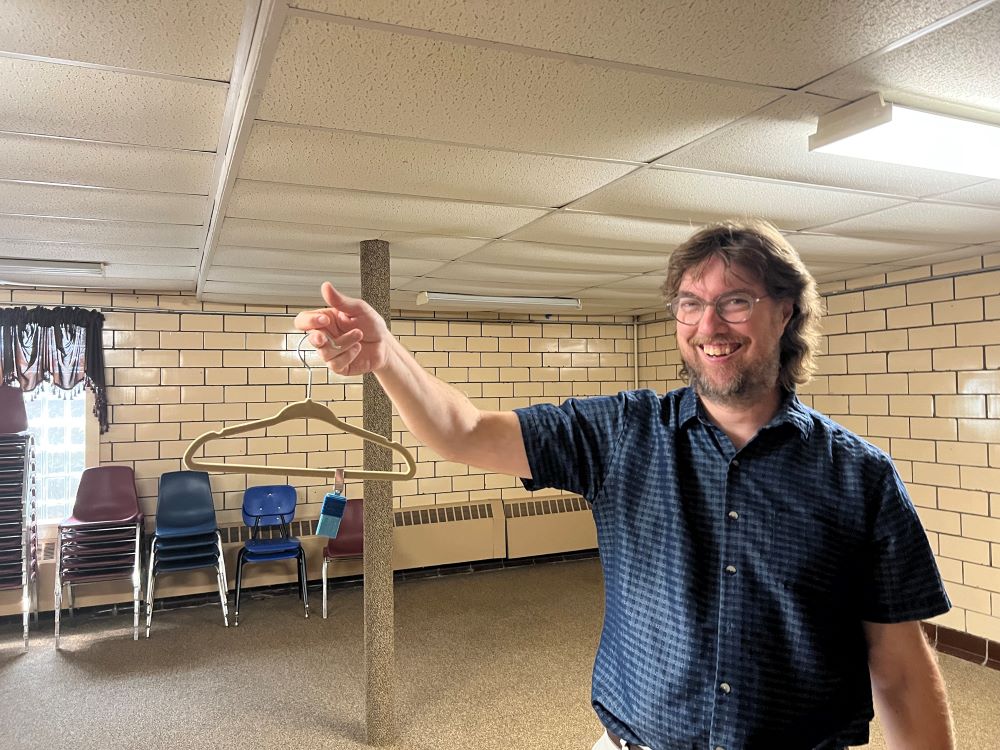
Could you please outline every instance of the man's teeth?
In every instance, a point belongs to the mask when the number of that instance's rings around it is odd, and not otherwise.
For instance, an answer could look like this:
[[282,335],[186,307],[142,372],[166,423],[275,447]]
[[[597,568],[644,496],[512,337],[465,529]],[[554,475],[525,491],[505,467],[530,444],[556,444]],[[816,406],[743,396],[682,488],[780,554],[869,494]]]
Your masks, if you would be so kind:
[[705,344],[702,348],[705,353],[709,356],[725,356],[734,352],[739,348],[739,344]]

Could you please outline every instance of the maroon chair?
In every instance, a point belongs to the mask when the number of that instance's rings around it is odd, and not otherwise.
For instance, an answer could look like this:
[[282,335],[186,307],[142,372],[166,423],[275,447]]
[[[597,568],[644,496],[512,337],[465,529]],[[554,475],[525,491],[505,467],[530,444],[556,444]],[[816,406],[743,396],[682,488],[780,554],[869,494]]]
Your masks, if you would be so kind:
[[322,614],[323,619],[327,618],[328,565],[331,560],[346,559],[358,559],[363,558],[364,546],[364,504],[362,499],[348,500],[336,537],[330,539],[324,549],[322,569],[322,589],[323,593]]
[[26,411],[23,398],[23,393],[20,389],[7,386],[0,386],[0,434],[10,434],[23,432],[28,429],[28,424]]
[[69,609],[73,612],[73,585],[131,577],[133,588],[133,639],[138,640],[141,563],[143,544],[143,515],[139,508],[133,469],[128,466],[108,465],[86,469],[81,477],[72,514],[59,524],[55,586],[55,642],[58,649],[63,586],[67,587]]

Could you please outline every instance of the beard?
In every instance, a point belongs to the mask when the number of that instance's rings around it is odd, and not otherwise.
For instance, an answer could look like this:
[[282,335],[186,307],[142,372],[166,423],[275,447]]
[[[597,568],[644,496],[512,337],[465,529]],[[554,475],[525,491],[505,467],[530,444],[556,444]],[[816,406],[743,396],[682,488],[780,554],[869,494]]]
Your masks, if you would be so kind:
[[687,371],[690,384],[701,397],[724,406],[734,407],[751,403],[773,390],[777,383],[780,371],[780,360],[778,346],[767,356],[761,357],[726,377],[713,379],[700,367],[696,358],[692,362],[682,356],[682,360]]

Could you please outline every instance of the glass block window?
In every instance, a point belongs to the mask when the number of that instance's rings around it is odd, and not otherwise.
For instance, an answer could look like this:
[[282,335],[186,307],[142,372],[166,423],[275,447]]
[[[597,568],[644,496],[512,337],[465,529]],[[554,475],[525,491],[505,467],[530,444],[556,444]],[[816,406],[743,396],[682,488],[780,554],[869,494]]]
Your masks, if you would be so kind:
[[26,406],[29,428],[34,435],[36,463],[35,469],[37,518],[39,523],[57,523],[69,515],[72,509],[81,475],[85,467],[86,445],[86,398],[84,393],[78,391],[75,396],[55,388],[40,387],[26,396]]

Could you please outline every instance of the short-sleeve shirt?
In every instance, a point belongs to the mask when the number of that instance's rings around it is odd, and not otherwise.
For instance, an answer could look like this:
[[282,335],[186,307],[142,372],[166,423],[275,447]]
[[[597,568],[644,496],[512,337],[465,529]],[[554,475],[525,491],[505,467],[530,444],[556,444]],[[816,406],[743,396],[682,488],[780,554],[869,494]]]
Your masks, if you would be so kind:
[[777,415],[740,450],[711,422],[693,390],[684,387],[661,396],[647,389],[517,410],[532,476],[526,489],[557,488],[582,495],[592,504],[605,583],[605,618],[593,673],[592,702],[601,722],[617,736],[659,750],[764,750],[822,750],[866,743],[873,710],[863,621],[890,623],[930,618],[950,609],[929,543],[903,484],[887,454],[786,393]]

